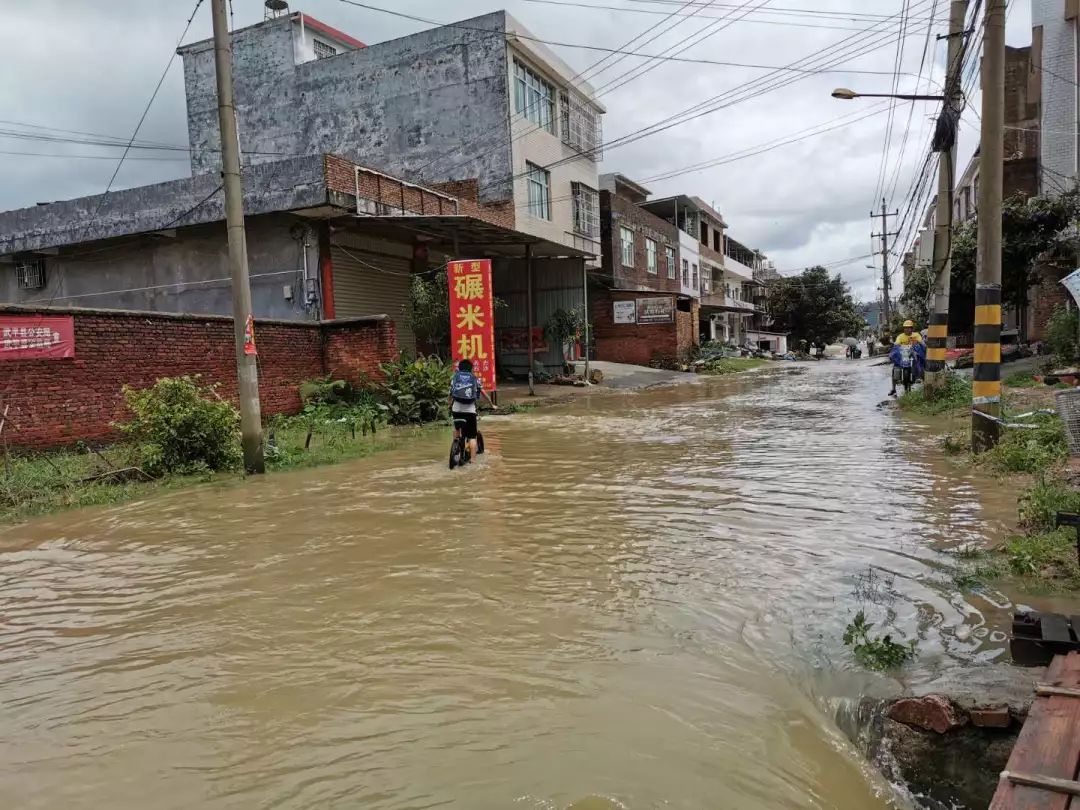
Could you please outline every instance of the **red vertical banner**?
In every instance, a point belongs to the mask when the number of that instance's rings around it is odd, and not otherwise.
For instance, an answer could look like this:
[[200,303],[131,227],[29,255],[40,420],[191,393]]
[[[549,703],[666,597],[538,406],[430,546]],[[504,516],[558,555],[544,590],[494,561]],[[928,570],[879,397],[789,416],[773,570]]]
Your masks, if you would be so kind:
[[493,296],[491,260],[475,260],[453,261],[448,264],[449,301],[451,336],[451,352],[455,363],[466,358],[473,363],[474,373],[481,379],[484,390],[490,393],[496,390]]

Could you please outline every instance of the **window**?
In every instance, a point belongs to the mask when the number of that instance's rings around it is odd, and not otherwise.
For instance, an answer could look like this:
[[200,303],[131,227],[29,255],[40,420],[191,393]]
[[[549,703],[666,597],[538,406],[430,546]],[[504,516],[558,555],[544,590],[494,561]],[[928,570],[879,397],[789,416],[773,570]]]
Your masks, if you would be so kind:
[[18,289],[27,290],[36,290],[45,288],[45,264],[43,258],[19,261],[15,266]]
[[699,275],[698,272],[698,266],[696,263],[692,265],[692,285],[694,289],[698,288]]
[[634,267],[634,235],[633,231],[625,227],[620,227],[621,255],[621,262],[623,266],[630,267]]
[[551,216],[550,173],[546,170],[527,161],[526,168],[529,210],[532,215],[540,218],[550,220]]
[[336,48],[330,45],[315,39],[313,42],[314,53],[317,59],[321,59],[331,57],[337,55],[338,52]]
[[645,243],[646,247],[647,271],[649,274],[656,275],[658,271],[657,266],[657,244],[655,240],[646,238]]
[[560,92],[561,138],[563,143],[589,156],[593,161],[600,161],[603,155],[601,150],[602,132],[600,115],[594,107],[565,92]]
[[527,120],[533,122],[549,132],[554,133],[554,109],[555,99],[553,87],[536,73],[514,58],[515,92],[515,112]]
[[599,197],[597,191],[581,183],[573,182],[571,185],[572,191],[574,231],[579,234],[596,239],[599,235]]
[[687,259],[682,259],[682,282],[684,286],[689,286],[689,263]]
[[674,279],[677,277],[676,256],[674,247],[666,247],[667,273],[667,279]]
[[713,249],[718,253],[722,252],[721,239],[721,235],[719,230],[713,230]]
[[701,290],[704,295],[708,295],[711,290],[711,271],[704,268],[701,277]]
[[709,228],[707,223],[703,219],[700,223],[700,240],[702,244],[708,246],[709,242],[709,234],[708,236]]

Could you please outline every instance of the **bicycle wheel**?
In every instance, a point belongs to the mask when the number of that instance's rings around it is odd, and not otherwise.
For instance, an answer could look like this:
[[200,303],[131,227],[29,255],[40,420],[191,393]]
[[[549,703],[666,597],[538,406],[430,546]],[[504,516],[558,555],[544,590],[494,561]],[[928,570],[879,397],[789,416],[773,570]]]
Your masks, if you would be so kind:
[[462,439],[454,438],[452,442],[449,458],[449,469],[453,470],[455,467],[459,466],[463,463],[462,458]]

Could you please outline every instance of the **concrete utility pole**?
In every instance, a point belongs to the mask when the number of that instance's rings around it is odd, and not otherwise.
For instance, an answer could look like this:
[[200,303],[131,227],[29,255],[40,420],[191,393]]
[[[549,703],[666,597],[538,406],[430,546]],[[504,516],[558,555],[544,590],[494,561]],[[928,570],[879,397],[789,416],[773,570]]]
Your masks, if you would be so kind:
[[882,310],[883,322],[881,330],[883,335],[889,329],[890,313],[890,283],[888,265],[889,252],[888,247],[888,238],[898,234],[888,232],[888,217],[898,217],[900,212],[887,213],[886,201],[883,197],[881,214],[870,213],[871,219],[882,218],[882,234],[872,234],[872,237],[880,236],[882,240],[882,262],[883,306]]
[[1005,28],[1006,0],[988,0],[985,15],[984,48],[982,67],[982,122],[980,146],[980,183],[978,205],[979,224],[978,231],[974,326],[972,446],[974,452],[983,452],[995,446],[1000,436],[1001,390],[1000,373],[1001,347],[1001,276],[1005,49]]
[[[943,387],[946,355],[950,301],[953,194],[957,148],[955,138],[951,147],[942,151],[939,158],[939,173],[933,249],[933,268],[935,275],[933,306],[927,330],[927,365],[924,385],[927,391],[935,391]],[[949,108],[958,109],[961,102],[961,58],[963,51],[964,24],[969,0],[952,0],[948,41],[947,73],[943,114],[948,114]]]
[[215,55],[222,168],[228,239],[228,250],[232,287],[233,312],[243,455],[245,468],[248,473],[260,474],[265,472],[258,379],[257,358],[252,347],[250,354],[246,348],[246,334],[252,314],[242,194],[243,190],[233,90],[231,45],[226,12],[226,0],[211,0]]

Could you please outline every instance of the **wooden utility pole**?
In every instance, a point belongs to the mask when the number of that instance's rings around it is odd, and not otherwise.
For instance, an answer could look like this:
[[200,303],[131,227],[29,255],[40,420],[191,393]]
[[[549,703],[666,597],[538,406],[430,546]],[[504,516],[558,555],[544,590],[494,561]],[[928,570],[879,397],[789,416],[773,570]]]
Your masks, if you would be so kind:
[[[935,275],[933,305],[927,330],[927,361],[925,383],[926,391],[936,391],[944,385],[950,299],[953,196],[957,148],[954,137],[952,144],[941,151],[939,158],[939,171],[932,264]],[[961,81],[961,59],[963,52],[964,24],[969,0],[952,0],[948,41],[947,74],[942,116],[946,116],[962,104]]]
[[898,217],[900,212],[887,213],[886,201],[883,197],[881,214],[870,213],[871,219],[882,218],[882,232],[878,234],[872,234],[872,238],[880,236],[882,240],[882,254],[883,316],[882,335],[889,331],[890,313],[890,282],[888,265],[889,257],[888,239],[892,236],[897,236],[896,232],[888,233],[888,217]]
[[244,465],[247,473],[260,474],[265,472],[258,379],[257,361],[253,334],[249,345],[248,331],[252,324],[252,311],[243,206],[243,189],[233,89],[231,44],[226,11],[226,0],[211,0],[215,55],[222,168],[228,239],[228,253],[232,286],[232,296],[242,442]]
[[972,447],[975,452],[983,452],[995,446],[1000,436],[1001,392],[1000,371],[1001,349],[1001,262],[1004,126],[1005,24],[1006,0],[988,0],[985,14],[984,49],[982,64],[982,122],[980,146],[980,179],[978,206],[979,220],[977,250],[974,332]]

